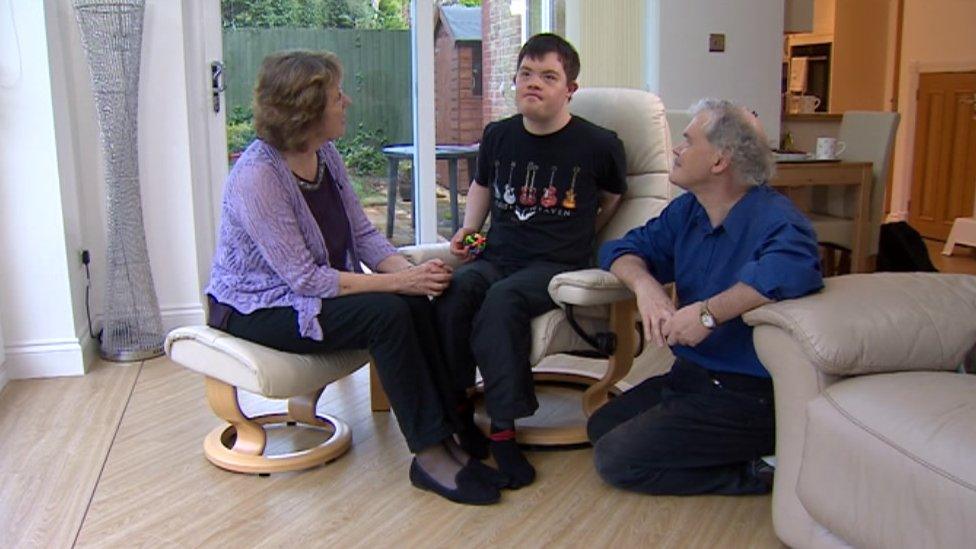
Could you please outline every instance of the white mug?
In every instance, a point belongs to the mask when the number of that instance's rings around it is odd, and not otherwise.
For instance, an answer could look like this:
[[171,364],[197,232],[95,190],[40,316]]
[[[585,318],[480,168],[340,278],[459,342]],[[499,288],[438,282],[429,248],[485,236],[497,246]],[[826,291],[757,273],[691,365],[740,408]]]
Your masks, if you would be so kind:
[[846,145],[844,142],[832,137],[819,137],[816,142],[816,149],[815,158],[822,160],[832,160],[837,159],[840,154],[846,149]]
[[798,109],[800,113],[814,113],[822,101],[817,96],[811,95],[798,96]]

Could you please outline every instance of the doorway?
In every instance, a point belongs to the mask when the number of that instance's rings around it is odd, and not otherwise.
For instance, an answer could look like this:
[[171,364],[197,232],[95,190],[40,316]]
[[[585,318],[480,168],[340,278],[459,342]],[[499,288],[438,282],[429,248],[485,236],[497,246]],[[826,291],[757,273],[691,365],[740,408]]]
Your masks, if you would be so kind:
[[966,72],[932,72],[919,74],[918,98],[917,102],[909,221],[924,237],[945,241],[955,218],[972,216],[976,189],[976,71]]
[[[374,41],[356,28],[337,29],[342,36],[329,38],[337,43],[320,43],[305,29],[297,29],[285,40],[289,43],[275,43],[278,49],[296,48],[340,50],[339,45],[348,46],[344,62],[344,86],[349,92],[360,91],[360,96],[353,96],[354,109],[372,104],[371,115],[385,131],[395,127],[397,138],[403,138],[403,118],[407,119],[407,139],[417,143],[413,177],[422,199],[410,206],[416,210],[417,228],[410,231],[409,242],[432,242],[438,239],[434,186],[434,137],[433,111],[434,95],[433,17],[416,17],[415,10],[434,9],[433,3],[402,0],[403,16],[417,22],[405,45],[382,48],[378,55],[397,55],[397,71],[405,70],[407,85],[391,85],[389,72],[367,64],[377,57],[359,53],[369,49]],[[248,91],[238,94],[232,104],[226,86],[251,89],[256,69],[263,55],[240,62],[237,67],[223,65],[232,57],[225,39],[228,22],[244,7],[259,4],[254,2],[211,0],[197,1],[183,0],[188,66],[188,87],[194,103],[206,102],[208,115],[191,120],[191,140],[199,144],[193,152],[195,205],[206,202],[207,207],[198,207],[198,226],[210,228],[200,244],[200,271],[207,274],[219,220],[220,199],[225,178],[233,162],[228,146],[228,135],[239,146],[250,138],[246,130],[247,110],[232,107],[249,104]],[[410,107],[404,112],[400,104],[396,116],[381,99],[367,97],[372,90],[396,87]],[[360,153],[373,145],[370,135],[357,135],[360,123],[349,126],[350,149]],[[268,0],[265,16],[278,16],[275,2]],[[250,73],[250,83],[234,77],[233,71]],[[219,80],[214,77],[215,66],[223,67]],[[380,210],[384,210],[382,197],[376,196]],[[248,37],[236,38],[246,46]],[[257,50],[243,49],[245,56]],[[309,10],[299,10],[298,19]],[[385,225],[385,221],[376,225],[381,231]],[[407,50],[406,59],[402,59],[403,49]],[[256,31],[253,40],[262,38]]]

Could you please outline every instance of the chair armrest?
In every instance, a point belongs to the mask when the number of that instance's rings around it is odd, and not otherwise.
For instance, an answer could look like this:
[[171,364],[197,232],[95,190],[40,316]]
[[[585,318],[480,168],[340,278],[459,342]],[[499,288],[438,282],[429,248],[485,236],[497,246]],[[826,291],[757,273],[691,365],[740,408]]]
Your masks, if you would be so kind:
[[548,287],[549,294],[560,307],[565,305],[584,306],[606,305],[625,300],[634,298],[634,294],[612,273],[598,269],[586,269],[562,273],[552,278]]
[[799,299],[773,303],[746,313],[743,318],[751,326],[773,325],[788,333],[798,344],[811,363],[823,373],[840,376],[913,370],[955,370],[976,341],[976,276],[926,273],[877,273],[827,278],[823,292]]
[[440,259],[449,265],[456,268],[462,264],[450,251],[450,243],[437,243],[435,244],[426,244],[406,246],[398,248],[398,252],[414,264],[419,264],[432,259]]

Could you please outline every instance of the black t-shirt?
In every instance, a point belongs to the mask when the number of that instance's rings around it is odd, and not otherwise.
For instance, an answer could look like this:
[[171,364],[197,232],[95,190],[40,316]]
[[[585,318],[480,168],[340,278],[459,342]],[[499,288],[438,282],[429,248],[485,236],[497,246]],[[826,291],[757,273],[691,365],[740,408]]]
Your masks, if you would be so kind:
[[511,267],[523,266],[534,261],[545,261],[577,266],[587,266],[592,259],[600,190],[621,195],[626,189],[626,166],[623,145],[615,133],[575,116],[561,129],[554,133],[540,136],[529,133],[524,127],[521,114],[486,125],[480,147],[476,182],[490,189],[492,198],[491,221],[484,257],[492,262]]

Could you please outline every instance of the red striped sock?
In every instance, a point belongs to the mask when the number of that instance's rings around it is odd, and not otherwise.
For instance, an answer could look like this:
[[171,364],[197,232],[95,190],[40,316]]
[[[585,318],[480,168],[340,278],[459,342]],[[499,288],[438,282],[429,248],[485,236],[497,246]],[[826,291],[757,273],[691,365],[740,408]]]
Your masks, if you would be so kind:
[[516,437],[516,431],[513,429],[507,429],[503,430],[489,434],[488,437],[491,441],[500,442],[510,440],[514,440]]

